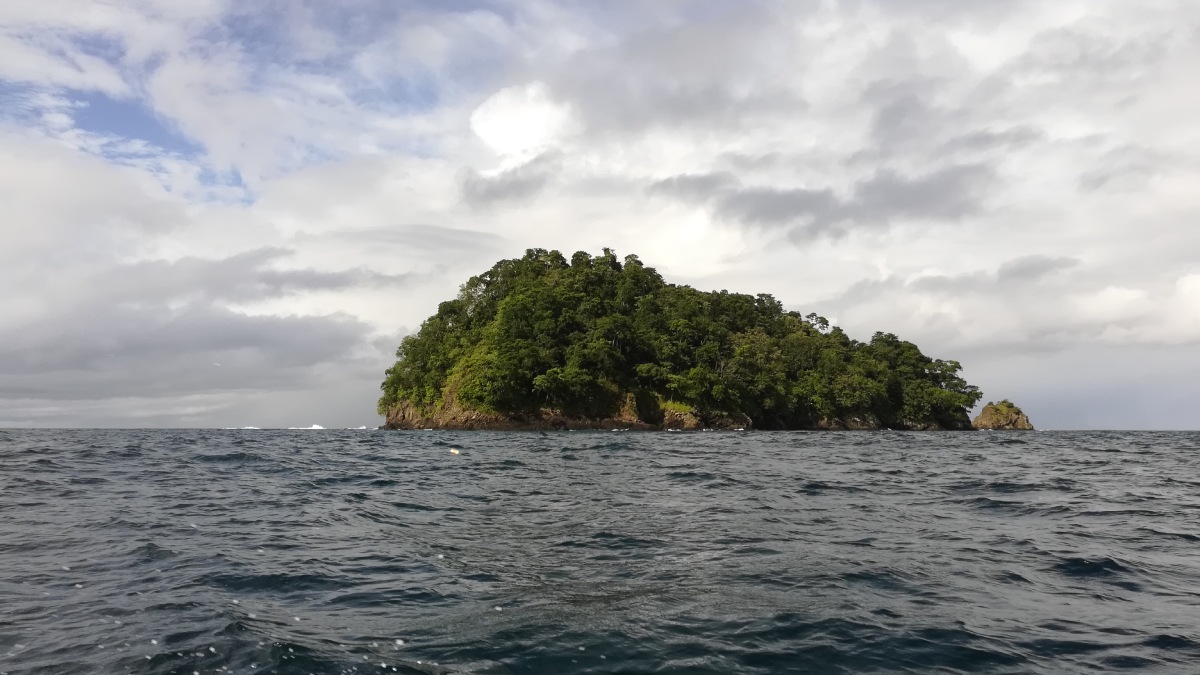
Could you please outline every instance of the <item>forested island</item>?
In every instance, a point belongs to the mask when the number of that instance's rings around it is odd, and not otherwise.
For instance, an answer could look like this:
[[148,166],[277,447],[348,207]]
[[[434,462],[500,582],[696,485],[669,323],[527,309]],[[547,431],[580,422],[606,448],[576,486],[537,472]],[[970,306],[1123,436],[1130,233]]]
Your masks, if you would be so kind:
[[879,331],[867,343],[855,340],[820,316],[787,310],[772,296],[700,290],[667,282],[632,254],[621,260],[607,247],[600,256],[577,251],[569,261],[559,252],[530,248],[522,258],[504,260],[466,282],[456,298],[442,303],[417,332],[402,339],[395,364],[387,370],[378,407],[387,428],[500,429],[609,428],[656,429],[725,428],[963,430],[973,428],[967,412],[982,396],[960,376],[959,362],[926,357],[915,344]]

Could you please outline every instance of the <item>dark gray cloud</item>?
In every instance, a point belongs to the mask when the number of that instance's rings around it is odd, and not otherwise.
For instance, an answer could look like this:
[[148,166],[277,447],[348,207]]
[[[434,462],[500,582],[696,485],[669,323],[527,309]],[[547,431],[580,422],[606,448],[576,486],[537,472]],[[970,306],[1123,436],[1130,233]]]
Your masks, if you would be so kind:
[[939,221],[955,221],[982,210],[989,190],[995,179],[994,171],[983,164],[950,165],[922,175],[906,176],[890,169],[881,170],[855,184],[849,197],[842,198],[830,187],[742,187],[736,177],[729,173],[685,174],[657,181],[648,186],[648,193],[668,196],[690,204],[712,204],[713,211],[719,217],[748,226],[763,228],[790,228],[792,238],[807,239],[824,234],[837,234],[849,227],[885,227],[894,219],[902,218]]
[[672,197],[686,203],[703,204],[729,192],[740,184],[739,178],[729,172],[718,172],[701,174],[685,174],[674,176],[654,182],[647,189],[647,193]]
[[949,110],[932,102],[943,83],[928,77],[915,77],[904,79],[883,79],[868,83],[861,96],[861,104],[873,110],[871,132],[872,143],[853,157],[859,160],[869,160],[897,155],[904,152],[923,151],[948,130],[962,128],[964,115],[961,111]]
[[720,157],[721,163],[742,171],[778,167],[790,161],[798,161],[797,158],[791,158],[780,152],[774,151],[762,153],[750,154],[738,152],[727,152]]
[[1046,132],[1031,121],[998,125],[994,108],[1005,106],[1004,98],[1012,87],[1011,77],[989,78],[979,83],[966,95],[953,89],[959,83],[947,77],[938,78],[919,76],[878,79],[865,86],[859,103],[871,112],[870,142],[849,158],[854,164],[868,166],[894,160],[919,160],[934,166],[957,162],[981,161],[999,151],[1009,151],[1027,147],[1046,140]]
[[[935,294],[950,298],[959,297],[964,294],[985,293],[995,288],[995,276],[983,271],[950,275],[926,275],[902,282],[896,278],[873,284],[877,293],[898,288],[909,288],[923,292]],[[856,300],[870,299],[857,284],[852,288],[856,290]]]
[[891,218],[900,217],[939,220],[955,220],[982,210],[987,190],[995,179],[994,170],[982,165],[952,165],[919,176],[905,176],[887,168],[856,184],[853,198],[842,208],[847,216],[857,221],[885,221]]
[[841,209],[838,198],[831,189],[809,189],[801,188],[785,189],[763,188],[747,188],[732,192],[722,199],[717,210],[718,215],[750,225],[771,227],[784,224],[791,225],[802,224],[817,230],[828,226],[831,216]]
[[998,269],[996,275],[997,280],[1002,283],[1027,281],[1039,279],[1049,274],[1077,266],[1080,261],[1076,258],[1057,256],[1059,257],[1033,254],[1012,259],[1003,263]]
[[490,206],[502,203],[525,201],[537,195],[553,177],[556,170],[561,165],[561,155],[555,152],[546,152],[520,165],[503,171],[493,176],[484,176],[472,168],[465,168],[460,175],[463,199],[469,205],[477,208]]
[[997,150],[1019,149],[1045,139],[1045,133],[1027,124],[999,130],[983,129],[966,132],[953,137],[946,141],[941,147],[941,152],[946,153],[966,152],[971,153]]
[[911,27],[893,29],[886,41],[865,56],[856,70],[864,83],[857,93],[857,108],[871,115],[867,141],[847,158],[853,166],[865,168],[894,165],[923,166],[926,172],[957,164],[987,164],[996,166],[1008,160],[1010,152],[1050,141],[1041,116],[1024,107],[1023,82],[1030,75],[1009,65],[990,72],[981,72],[953,43]]
[[660,82],[639,82],[612,78],[606,74],[596,74],[594,84],[585,89],[578,85],[572,90],[556,85],[556,93],[564,94],[568,100],[580,101],[584,124],[593,132],[602,134],[611,132],[640,133],[650,129],[697,124],[712,127],[730,127],[772,123],[780,113],[802,114],[807,105],[803,99],[782,89],[760,93],[739,94],[726,85],[679,83],[665,86]]

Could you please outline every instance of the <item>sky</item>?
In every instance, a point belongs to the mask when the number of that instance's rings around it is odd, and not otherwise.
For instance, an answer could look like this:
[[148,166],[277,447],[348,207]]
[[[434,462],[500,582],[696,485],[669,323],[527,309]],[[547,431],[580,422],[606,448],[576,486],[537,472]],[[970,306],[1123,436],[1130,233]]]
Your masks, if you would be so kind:
[[1190,0],[847,0],[598,2],[594,0],[4,0],[0,10],[0,250],[0,426],[83,427],[375,426],[379,384],[399,342],[472,276],[531,248],[635,254],[673,283],[776,296],[787,309],[820,313],[862,341],[881,329],[914,342],[932,357],[958,360],[988,400],[1011,399],[1044,429],[1199,429],[1200,423],[1200,4]]

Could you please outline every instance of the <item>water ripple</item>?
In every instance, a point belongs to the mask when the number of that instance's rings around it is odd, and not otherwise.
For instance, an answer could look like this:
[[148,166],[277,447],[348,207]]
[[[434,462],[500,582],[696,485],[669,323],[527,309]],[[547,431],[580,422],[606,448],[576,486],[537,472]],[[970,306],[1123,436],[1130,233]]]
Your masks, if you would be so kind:
[[0,451],[0,673],[397,673],[886,672],[1088,673],[1117,671],[1192,672],[1200,659],[1200,559],[1196,556],[1200,434],[1147,432],[935,434],[905,433],[387,433],[371,431],[2,431]]

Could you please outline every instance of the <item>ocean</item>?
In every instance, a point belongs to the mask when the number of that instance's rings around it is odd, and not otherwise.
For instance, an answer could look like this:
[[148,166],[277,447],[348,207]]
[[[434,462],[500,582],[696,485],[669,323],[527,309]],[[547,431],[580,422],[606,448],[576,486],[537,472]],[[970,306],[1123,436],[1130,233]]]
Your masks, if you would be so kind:
[[730,673],[1200,673],[1200,432],[1132,432],[565,432],[543,433],[228,430],[0,430],[0,673]]

